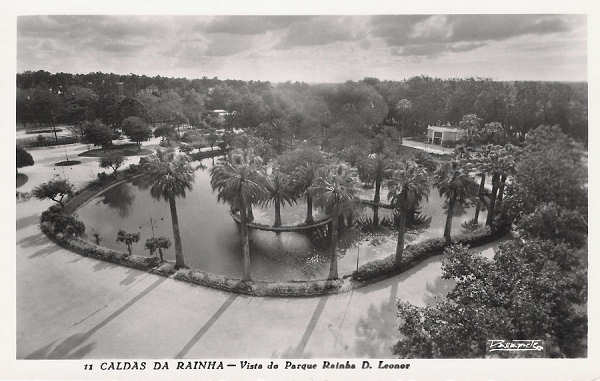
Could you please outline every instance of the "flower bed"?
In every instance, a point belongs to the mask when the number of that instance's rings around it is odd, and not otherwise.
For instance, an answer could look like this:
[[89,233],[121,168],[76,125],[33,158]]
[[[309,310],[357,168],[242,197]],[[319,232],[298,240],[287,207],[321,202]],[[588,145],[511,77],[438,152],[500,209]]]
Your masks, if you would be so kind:
[[[425,259],[442,254],[445,248],[450,245],[443,238],[433,238],[414,245],[409,245],[405,248],[402,259],[398,264],[395,260],[395,253],[385,258],[368,262],[364,264],[352,273],[352,279],[358,281],[363,282],[376,280],[398,274],[411,268]],[[455,236],[450,244],[454,244],[458,243],[475,247],[492,242],[506,234],[509,230],[493,230],[488,227],[484,227],[476,231]]]

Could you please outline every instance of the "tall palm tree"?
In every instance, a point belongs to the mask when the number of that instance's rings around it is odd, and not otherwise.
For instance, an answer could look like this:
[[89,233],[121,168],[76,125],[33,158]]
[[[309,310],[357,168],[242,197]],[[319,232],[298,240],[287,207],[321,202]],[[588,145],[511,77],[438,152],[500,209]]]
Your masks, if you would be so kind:
[[369,155],[363,163],[363,171],[369,180],[373,181],[375,186],[375,192],[373,200],[373,226],[379,226],[379,211],[381,187],[384,180],[390,176],[393,171],[395,163],[390,157],[388,153],[381,149],[380,151]]
[[306,162],[306,163],[296,168],[293,174],[293,181],[297,184],[300,191],[304,193],[306,201],[306,215],[305,224],[310,224],[314,222],[313,213],[313,202],[312,195],[310,191],[311,186],[313,185],[317,178],[319,167],[310,162]]
[[440,196],[444,196],[448,202],[447,216],[444,233],[444,236],[447,242],[451,242],[451,229],[454,210],[457,203],[463,203],[475,192],[474,187],[476,185],[465,170],[461,167],[456,160],[451,162],[447,162],[441,165],[436,172],[434,178],[434,184],[438,189]]
[[404,247],[404,237],[406,226],[407,215],[411,210],[415,210],[423,199],[428,199],[430,185],[427,170],[423,167],[410,160],[405,160],[393,174],[391,179],[388,182],[388,199],[394,208],[399,214],[398,238],[395,259],[398,264],[401,261]]
[[306,202],[306,215],[305,224],[310,224],[314,222],[313,215],[312,195],[309,189],[313,184],[317,177],[318,170],[325,164],[326,160],[322,153],[318,148],[304,145],[280,155],[277,160],[280,170],[289,175],[292,183],[296,189],[297,194],[305,196]]
[[279,170],[275,169],[269,174],[264,173],[261,179],[265,189],[265,197],[262,201],[262,204],[266,206],[273,204],[275,211],[275,218],[273,226],[277,227],[281,226],[281,206],[286,204],[291,205],[296,202],[296,196],[290,178]]
[[194,178],[194,170],[190,164],[190,160],[184,155],[176,155],[172,152],[157,150],[155,155],[153,155],[145,165],[148,172],[148,178],[151,184],[150,193],[153,198],[168,201],[170,208],[175,250],[175,268],[181,268],[185,267],[185,263],[183,254],[176,203],[176,197],[185,197],[187,191],[192,189]]
[[338,225],[341,216],[355,205],[358,200],[355,196],[355,192],[352,180],[347,174],[343,172],[341,166],[337,170],[325,169],[321,170],[318,176],[310,190],[312,194],[316,205],[324,209],[332,219],[331,223],[330,268],[328,279],[338,279],[337,261]]
[[250,252],[248,228],[248,210],[252,205],[263,199],[266,192],[264,185],[259,176],[259,168],[256,161],[251,157],[245,157],[241,155],[233,155],[231,161],[224,162],[216,166],[211,168],[211,185],[212,189],[217,191],[219,201],[227,202],[231,205],[232,209],[239,211],[240,219],[240,228],[242,241],[241,250],[243,261],[243,280],[247,281],[251,280],[250,269]]

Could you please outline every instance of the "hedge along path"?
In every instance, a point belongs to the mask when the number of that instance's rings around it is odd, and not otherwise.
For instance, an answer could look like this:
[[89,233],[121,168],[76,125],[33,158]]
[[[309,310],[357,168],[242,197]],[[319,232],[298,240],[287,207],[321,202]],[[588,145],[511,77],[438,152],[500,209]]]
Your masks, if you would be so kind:
[[[226,291],[252,296],[289,297],[310,297],[345,292],[368,285],[399,274],[417,265],[427,258],[442,254],[447,244],[443,238],[427,240],[416,245],[407,246],[401,263],[394,262],[395,252],[383,259],[371,261],[361,265],[359,269],[336,280],[321,280],[274,282],[262,281],[243,281],[239,279],[195,269],[174,269],[174,263],[168,262],[160,263],[158,257],[134,255],[100,246],[80,238],[66,237],[61,234],[54,234],[48,222],[41,222],[41,229],[51,240],[60,246],[81,255],[141,270],[182,281]],[[136,173],[103,185],[99,189],[92,184],[67,201],[63,210],[65,214],[71,214],[95,197],[118,185],[144,175],[143,173]],[[470,244],[474,247],[491,242],[505,235],[508,231],[493,231],[486,227],[478,232],[456,236],[451,243]],[[312,229],[316,225],[323,226],[329,223],[328,218],[306,227]],[[256,225],[261,229],[265,226]]]

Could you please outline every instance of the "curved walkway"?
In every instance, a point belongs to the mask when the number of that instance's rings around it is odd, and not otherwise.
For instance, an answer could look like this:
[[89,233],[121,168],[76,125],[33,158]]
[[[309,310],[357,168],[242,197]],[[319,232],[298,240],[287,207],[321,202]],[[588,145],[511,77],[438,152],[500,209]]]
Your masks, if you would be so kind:
[[[17,204],[16,238],[17,318],[17,358],[164,358],[305,357],[393,357],[390,347],[397,341],[395,305],[396,297],[421,306],[449,289],[452,283],[441,279],[440,257],[430,258],[407,272],[372,285],[346,293],[312,298],[262,298],[231,294],[80,256],[60,248],[47,239],[38,228],[39,214],[49,206],[50,202],[31,200]],[[34,171],[34,167],[22,171],[28,174]]]

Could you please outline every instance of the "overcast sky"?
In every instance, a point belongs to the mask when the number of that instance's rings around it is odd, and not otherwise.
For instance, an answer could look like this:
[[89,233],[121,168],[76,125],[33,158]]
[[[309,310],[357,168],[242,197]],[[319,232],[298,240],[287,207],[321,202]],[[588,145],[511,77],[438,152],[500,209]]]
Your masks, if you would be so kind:
[[95,71],[198,78],[202,76],[249,80],[332,82],[360,79],[369,76],[385,79],[401,79],[422,74],[443,78],[476,76],[504,80],[559,80],[576,81],[587,80],[586,55],[587,26],[585,16],[573,15],[401,15],[397,16],[89,16],[22,16],[18,18],[17,70],[41,70],[85,73]]

